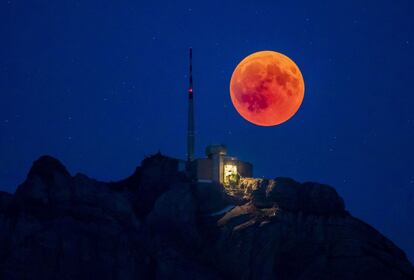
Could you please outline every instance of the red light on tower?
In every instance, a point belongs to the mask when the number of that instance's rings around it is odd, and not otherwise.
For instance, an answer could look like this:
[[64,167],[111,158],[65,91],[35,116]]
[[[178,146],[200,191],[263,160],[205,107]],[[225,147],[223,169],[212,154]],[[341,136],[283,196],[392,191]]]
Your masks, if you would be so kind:
[[189,51],[189,78],[188,99],[188,118],[187,139],[187,159],[188,163],[191,163],[194,159],[194,139],[195,137],[194,124],[193,91],[193,87],[192,66],[192,48],[190,48]]

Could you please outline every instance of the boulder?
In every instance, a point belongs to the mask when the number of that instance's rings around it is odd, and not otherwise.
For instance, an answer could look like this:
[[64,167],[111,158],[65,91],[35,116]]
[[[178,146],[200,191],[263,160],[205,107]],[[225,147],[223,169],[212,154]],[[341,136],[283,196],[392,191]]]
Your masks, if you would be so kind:
[[273,180],[261,179],[257,180],[256,186],[252,189],[251,196],[252,203],[259,208],[268,208],[277,206],[278,207],[289,211],[322,214],[331,215],[336,214],[340,214],[345,212],[344,204],[343,200],[332,187],[316,183],[305,183],[301,184],[289,178],[279,177]]

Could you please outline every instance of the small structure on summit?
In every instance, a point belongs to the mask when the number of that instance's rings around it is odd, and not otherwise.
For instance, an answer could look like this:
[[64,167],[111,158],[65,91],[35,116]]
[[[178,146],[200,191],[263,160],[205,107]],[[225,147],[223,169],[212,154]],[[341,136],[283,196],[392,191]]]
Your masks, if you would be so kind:
[[195,139],[194,120],[194,106],[193,102],[194,96],[192,70],[192,50],[190,47],[189,52],[189,58],[190,62],[189,67],[189,78],[188,101],[188,117],[187,140],[187,151],[186,172],[195,180],[201,182],[216,182],[227,185],[237,184],[241,177],[253,177],[253,168],[252,164],[240,160],[235,157],[229,156],[227,154],[227,148],[223,145],[209,145],[206,149],[206,157],[195,159],[194,154]]
[[194,163],[195,167],[195,176],[198,181],[203,182],[218,182],[227,185],[238,183],[240,177],[252,177],[252,166],[250,163],[242,161],[234,157],[227,155],[227,148],[223,145],[209,145],[206,149],[206,158],[202,158],[196,159]]

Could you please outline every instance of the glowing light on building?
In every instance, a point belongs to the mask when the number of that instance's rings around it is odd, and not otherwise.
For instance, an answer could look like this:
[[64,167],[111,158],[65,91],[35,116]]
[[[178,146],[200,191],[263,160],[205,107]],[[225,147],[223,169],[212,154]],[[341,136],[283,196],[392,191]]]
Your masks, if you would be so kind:
[[225,164],[224,167],[224,178],[223,183],[226,184],[237,183],[240,177],[237,170],[237,165],[229,164]]

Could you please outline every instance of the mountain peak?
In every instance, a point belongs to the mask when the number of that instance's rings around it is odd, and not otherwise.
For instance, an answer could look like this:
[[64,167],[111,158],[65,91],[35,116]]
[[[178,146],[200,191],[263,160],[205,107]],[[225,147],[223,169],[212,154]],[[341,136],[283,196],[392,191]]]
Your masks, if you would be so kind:
[[48,155],[43,155],[33,162],[33,164],[29,172],[28,177],[30,178],[35,176],[39,176],[47,181],[49,181],[50,180],[52,175],[56,173],[59,173],[65,176],[70,176],[70,175],[66,168],[60,161],[53,157]]
[[19,187],[14,195],[0,193],[0,279],[21,279],[34,274],[37,278],[58,279],[90,279],[91,274],[100,279],[254,279],[311,280],[392,279],[397,280],[414,279],[414,270],[403,251],[372,227],[346,212],[344,202],[333,187],[313,182],[300,183],[291,178],[279,177],[273,179],[241,178],[237,184],[227,185],[204,182],[192,182],[178,171],[178,160],[157,154],[147,158],[132,176],[118,182],[104,183],[81,175],[72,177],[58,160],[48,156],[44,156],[35,161],[25,182]]

